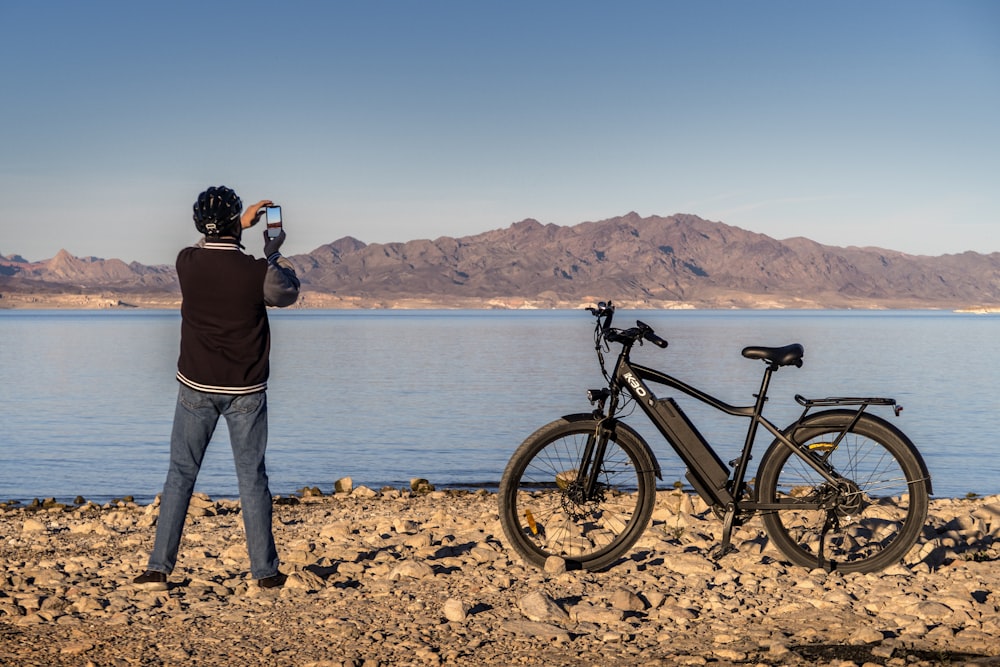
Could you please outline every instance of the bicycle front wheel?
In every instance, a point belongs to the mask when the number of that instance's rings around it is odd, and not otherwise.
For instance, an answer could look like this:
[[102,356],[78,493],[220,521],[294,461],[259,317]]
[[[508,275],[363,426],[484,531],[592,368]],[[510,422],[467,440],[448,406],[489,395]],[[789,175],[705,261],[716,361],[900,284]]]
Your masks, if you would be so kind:
[[504,472],[499,488],[499,508],[501,524],[510,544],[524,560],[541,568],[549,556],[563,557],[569,569],[600,570],[614,563],[634,544],[648,525],[655,500],[655,465],[647,445],[634,432],[619,425],[605,432],[608,438],[604,456],[596,465],[597,485],[588,498],[577,477],[587,444],[596,437],[599,423],[587,414],[577,419],[560,419],[541,428],[526,439],[513,455]]
[[819,567],[846,572],[875,572],[902,559],[918,538],[926,519],[930,481],[921,459],[904,435],[883,420],[866,413],[851,427],[855,412],[830,411],[813,415],[791,434],[791,439],[804,446],[807,453],[836,479],[836,484],[828,481],[803,459],[780,442],[774,441],[762,460],[759,483],[759,501],[764,504],[783,503],[784,509],[765,511],[763,521],[767,532],[777,548],[795,564],[807,567]]

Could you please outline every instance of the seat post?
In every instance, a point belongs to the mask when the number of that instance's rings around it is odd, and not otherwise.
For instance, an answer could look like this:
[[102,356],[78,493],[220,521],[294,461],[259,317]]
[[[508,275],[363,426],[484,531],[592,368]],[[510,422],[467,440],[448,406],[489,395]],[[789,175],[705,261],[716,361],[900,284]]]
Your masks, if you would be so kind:
[[759,417],[763,410],[763,406],[767,399],[767,394],[772,374],[777,369],[777,365],[770,363],[766,363],[764,372],[760,388],[759,393],[754,395],[756,399],[754,418]]
[[738,500],[742,495],[744,479],[751,459],[751,451],[764,405],[767,399],[767,392],[772,373],[776,370],[776,365],[767,362],[759,392],[755,395],[756,401],[743,448],[740,457],[730,464],[735,464],[735,469],[731,481],[732,487],[730,491],[732,496]]

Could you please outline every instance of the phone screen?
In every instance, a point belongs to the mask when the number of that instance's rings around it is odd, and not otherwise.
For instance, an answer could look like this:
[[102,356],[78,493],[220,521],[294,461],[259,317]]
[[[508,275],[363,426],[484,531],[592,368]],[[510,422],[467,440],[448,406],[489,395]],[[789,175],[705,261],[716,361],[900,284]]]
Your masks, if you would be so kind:
[[265,207],[266,223],[269,238],[275,238],[280,235],[282,228],[281,206],[278,206]]

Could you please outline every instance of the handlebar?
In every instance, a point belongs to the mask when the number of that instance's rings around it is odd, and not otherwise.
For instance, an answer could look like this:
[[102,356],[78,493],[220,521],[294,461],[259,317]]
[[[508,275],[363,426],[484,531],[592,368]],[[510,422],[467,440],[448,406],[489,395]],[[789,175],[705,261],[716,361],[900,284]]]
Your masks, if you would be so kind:
[[619,343],[630,346],[640,340],[644,340],[665,349],[668,345],[668,341],[657,335],[651,327],[637,319],[636,326],[625,330],[612,328],[611,324],[615,310],[611,301],[598,303],[597,307],[588,307],[589,311],[597,318],[597,331],[606,341]]
[[639,340],[644,340],[662,348],[668,347],[668,341],[657,335],[649,325],[637,320],[637,326],[623,330],[607,329],[604,333],[605,338],[610,342],[616,342],[630,345]]

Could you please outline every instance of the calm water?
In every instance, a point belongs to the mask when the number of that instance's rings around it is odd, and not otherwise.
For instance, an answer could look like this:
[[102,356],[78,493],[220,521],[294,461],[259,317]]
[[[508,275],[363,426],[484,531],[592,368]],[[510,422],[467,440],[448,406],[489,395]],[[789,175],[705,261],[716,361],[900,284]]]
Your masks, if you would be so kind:
[[[273,338],[268,469],[274,494],[289,494],[306,485],[329,491],[334,480],[350,475],[357,484],[403,486],[413,477],[425,477],[440,486],[495,486],[513,449],[537,427],[563,414],[589,410],[583,390],[601,385],[592,342],[592,318],[584,311],[271,311]],[[772,382],[767,416],[783,426],[799,414],[792,395],[890,395],[906,406],[901,418],[879,411],[910,435],[929,463],[936,496],[1000,493],[999,447],[992,432],[1000,402],[993,381],[999,364],[1000,316],[918,312],[620,311],[616,322],[623,327],[640,317],[671,342],[667,351],[649,345],[635,352],[635,360],[666,369],[733,404],[750,404],[763,366],[739,356],[743,345],[802,342],[807,352],[803,369],[781,369]],[[98,501],[129,494],[146,501],[159,492],[166,471],[168,442],[176,394],[175,367],[179,336],[179,314],[159,311],[106,312],[0,311],[0,500],[82,496]],[[747,422],[723,416],[686,399],[680,403],[726,461],[735,457]],[[197,487],[215,497],[237,496],[226,429],[221,421]],[[630,422],[649,438],[669,484],[683,476],[683,467],[639,416]]]

